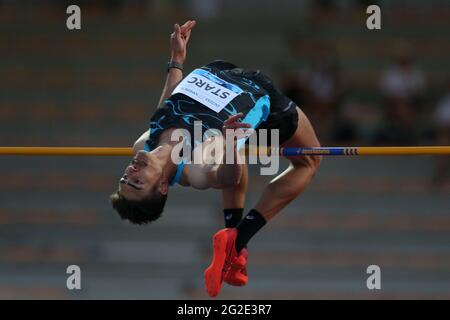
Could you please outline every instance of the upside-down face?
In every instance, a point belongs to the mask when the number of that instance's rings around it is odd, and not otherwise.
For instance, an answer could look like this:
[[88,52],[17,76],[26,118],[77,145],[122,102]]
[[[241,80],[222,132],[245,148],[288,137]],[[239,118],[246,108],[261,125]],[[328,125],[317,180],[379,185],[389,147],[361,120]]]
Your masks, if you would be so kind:
[[125,170],[123,175],[119,181],[119,193],[128,200],[135,201],[143,200],[151,195],[153,191],[158,190],[162,193],[167,193],[166,188],[164,188],[165,183],[163,175],[163,164],[158,157],[159,148],[157,148],[151,152],[141,151],[137,152],[135,156]]

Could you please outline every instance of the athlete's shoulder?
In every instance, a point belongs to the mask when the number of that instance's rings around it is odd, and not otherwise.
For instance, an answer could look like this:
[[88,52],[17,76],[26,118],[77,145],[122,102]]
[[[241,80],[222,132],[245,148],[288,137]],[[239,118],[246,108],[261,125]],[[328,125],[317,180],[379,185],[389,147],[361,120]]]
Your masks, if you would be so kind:
[[189,186],[195,189],[203,190],[210,188],[209,173],[210,169],[206,166],[201,164],[195,164],[191,163],[185,165],[183,172],[183,178],[184,186]]
[[157,121],[162,118],[166,117],[169,113],[170,115],[170,101],[171,100],[167,99],[165,101],[154,110],[151,116],[151,121]]

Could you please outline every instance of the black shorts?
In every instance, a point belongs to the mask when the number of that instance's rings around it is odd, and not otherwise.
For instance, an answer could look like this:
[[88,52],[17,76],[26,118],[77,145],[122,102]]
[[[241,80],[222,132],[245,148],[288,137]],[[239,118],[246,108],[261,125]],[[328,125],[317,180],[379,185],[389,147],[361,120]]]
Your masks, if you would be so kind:
[[296,104],[286,96],[275,86],[270,78],[259,70],[244,70],[244,75],[262,87],[269,93],[271,105],[270,106],[270,112],[267,120],[260,125],[257,129],[269,129],[267,134],[269,147],[271,145],[270,136],[270,129],[279,129],[279,145],[290,139],[297,129],[298,125],[298,113],[296,109]]
[[[296,104],[286,96],[275,86],[270,78],[259,70],[242,69],[231,63],[220,60],[216,60],[208,65],[221,70],[229,70],[234,73],[240,74],[244,77],[254,82],[259,85],[269,93],[271,103],[269,116],[266,121],[261,124],[257,129],[279,129],[279,145],[280,145],[289,139],[296,131],[298,124],[298,114],[296,108]],[[268,130],[268,145],[271,146],[270,135],[270,130]]]

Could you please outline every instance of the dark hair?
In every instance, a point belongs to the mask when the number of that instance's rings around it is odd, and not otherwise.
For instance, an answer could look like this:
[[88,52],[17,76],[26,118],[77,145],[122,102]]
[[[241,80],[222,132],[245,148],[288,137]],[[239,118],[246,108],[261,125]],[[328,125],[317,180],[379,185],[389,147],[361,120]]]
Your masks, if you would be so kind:
[[129,220],[131,223],[140,225],[149,223],[158,219],[161,215],[164,208],[167,197],[167,194],[163,194],[156,190],[149,198],[141,201],[132,201],[128,200],[124,197],[117,191],[110,196],[111,203],[113,207],[119,214],[122,219]]

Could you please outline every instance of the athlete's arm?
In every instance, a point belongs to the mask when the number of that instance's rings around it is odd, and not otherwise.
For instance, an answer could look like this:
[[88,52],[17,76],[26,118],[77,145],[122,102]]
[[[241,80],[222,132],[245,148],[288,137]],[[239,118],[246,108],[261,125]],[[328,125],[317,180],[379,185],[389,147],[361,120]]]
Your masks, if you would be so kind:
[[133,154],[135,154],[139,151],[144,149],[146,141],[149,139],[149,130],[147,130],[136,140],[133,146]]
[[[171,53],[171,60],[180,64],[184,64],[186,57],[186,50],[187,46],[190,36],[192,28],[196,25],[196,21],[190,20],[180,27],[177,23],[174,27],[174,31],[171,35],[170,39]],[[158,106],[162,106],[164,101],[170,96],[177,85],[183,78],[183,74],[181,70],[177,68],[171,68],[168,73],[163,91],[159,101]]]
[[[196,25],[196,21],[190,20],[180,27],[178,24],[175,24],[174,31],[171,35],[170,41],[171,49],[171,61],[174,61],[183,64],[186,58],[186,49],[192,28]],[[178,83],[182,80],[183,74],[181,70],[176,68],[171,68],[168,73],[164,87],[158,105],[159,106],[170,96]],[[133,146],[133,152],[134,154],[140,150],[144,150],[145,143],[149,138],[149,131],[147,130],[136,140]]]
[[[232,188],[238,186],[241,181],[245,167],[245,162],[240,160],[241,155],[236,151],[236,141],[234,138],[228,152],[232,152],[230,157],[233,161],[227,161],[227,146],[226,141],[222,142],[224,147],[221,157],[220,163],[213,163],[209,164],[205,163],[195,164],[189,164],[186,168],[186,176],[190,186],[196,189],[205,189],[209,188],[222,189]],[[242,130],[252,127],[250,124],[239,122],[238,120],[245,116],[241,113],[229,117],[224,123],[223,130],[225,141],[226,134],[226,130],[231,130],[236,138],[240,138],[248,135],[249,133]],[[196,149],[203,153],[203,148],[201,149]]]
[[245,164],[240,158],[241,156],[236,148],[237,139],[246,136],[246,134],[243,129],[251,128],[251,124],[240,122],[238,121],[245,116],[239,112],[238,114],[231,116],[224,122],[223,129],[224,138],[226,135],[226,130],[234,130],[235,138],[232,142],[232,164],[227,161],[227,142],[224,143],[224,150],[222,162],[213,168],[209,174],[210,179],[212,184],[222,189],[235,186],[239,184]]

